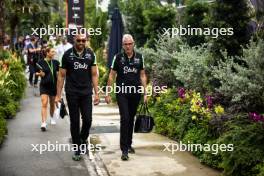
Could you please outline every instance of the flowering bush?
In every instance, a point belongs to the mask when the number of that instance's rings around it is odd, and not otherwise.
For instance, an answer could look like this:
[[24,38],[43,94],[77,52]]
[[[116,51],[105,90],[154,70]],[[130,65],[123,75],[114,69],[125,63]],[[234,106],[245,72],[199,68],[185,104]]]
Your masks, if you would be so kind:
[[249,115],[250,119],[256,122],[264,122],[264,116],[255,112],[250,112]]
[[197,91],[187,91],[183,88],[179,88],[178,91],[178,96],[181,102],[185,103],[190,104],[190,112],[192,115],[192,120],[196,120],[199,119],[207,122],[210,120],[211,120],[213,114],[217,115],[215,116],[220,116],[224,114],[224,108],[220,105],[214,105],[213,102],[211,95],[210,97],[209,95],[204,98],[202,98],[201,94],[196,92]]
[[19,101],[23,96],[25,90],[26,84],[26,80],[24,74],[23,64],[22,64],[20,59],[15,56],[7,51],[0,51],[0,144],[3,142],[4,136],[7,132],[6,121],[5,119],[14,117],[18,109],[19,105]]

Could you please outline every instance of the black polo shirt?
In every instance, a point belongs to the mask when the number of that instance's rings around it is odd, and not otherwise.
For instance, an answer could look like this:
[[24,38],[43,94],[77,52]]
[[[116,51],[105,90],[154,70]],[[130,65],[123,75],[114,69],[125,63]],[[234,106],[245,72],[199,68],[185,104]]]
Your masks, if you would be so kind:
[[91,95],[92,93],[92,83],[91,68],[92,66],[96,66],[96,57],[94,53],[91,49],[87,48],[86,47],[81,56],[79,56],[79,55],[74,47],[65,52],[62,58],[61,63],[61,68],[66,69],[66,77],[65,90],[66,94],[75,95]]
[[117,76],[116,80],[117,86],[141,86],[140,71],[144,69],[144,59],[142,54],[135,52],[134,53],[132,57],[133,58],[128,58],[128,57],[125,52],[121,52],[116,55],[115,56],[113,60],[111,68],[115,71],[117,72]]

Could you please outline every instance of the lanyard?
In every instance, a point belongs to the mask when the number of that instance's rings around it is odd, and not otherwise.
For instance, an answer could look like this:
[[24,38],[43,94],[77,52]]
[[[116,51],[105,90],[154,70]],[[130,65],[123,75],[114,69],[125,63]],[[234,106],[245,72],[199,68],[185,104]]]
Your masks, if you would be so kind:
[[50,65],[46,59],[45,60],[50,70],[50,72],[51,70],[53,85],[55,81],[54,80],[54,74],[53,63],[51,59],[51,63]]

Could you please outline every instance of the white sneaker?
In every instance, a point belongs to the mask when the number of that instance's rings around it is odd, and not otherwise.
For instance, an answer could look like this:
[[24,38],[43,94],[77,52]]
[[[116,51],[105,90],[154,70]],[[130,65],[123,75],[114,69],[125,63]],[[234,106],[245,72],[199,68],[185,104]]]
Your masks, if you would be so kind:
[[46,131],[47,126],[46,122],[43,122],[41,125],[41,129],[42,131]]
[[50,121],[51,125],[56,125],[56,123],[55,118],[51,117],[50,116]]

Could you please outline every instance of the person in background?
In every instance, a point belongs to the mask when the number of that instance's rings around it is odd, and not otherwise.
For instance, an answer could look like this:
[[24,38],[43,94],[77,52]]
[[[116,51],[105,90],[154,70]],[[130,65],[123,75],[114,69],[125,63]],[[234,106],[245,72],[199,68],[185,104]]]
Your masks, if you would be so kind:
[[56,122],[54,117],[53,117],[55,109],[55,98],[57,90],[57,77],[59,69],[59,63],[58,61],[53,59],[56,52],[54,48],[51,48],[47,47],[46,50],[46,56],[44,60],[40,60],[37,64],[37,71],[36,75],[40,76],[41,77],[40,88],[39,86],[40,92],[42,106],[41,113],[42,120],[41,118],[41,129],[42,131],[46,131],[47,127],[47,117],[48,101],[50,105],[50,124],[55,126]]
[[34,37],[36,36],[32,36],[31,38],[31,42],[27,45],[28,54],[27,55],[27,63],[29,66],[29,82],[32,87],[33,85],[33,76],[34,78],[34,87],[37,87],[38,80],[38,76],[36,74],[35,76],[36,68],[36,63],[38,62],[39,58],[39,56],[41,49],[42,48],[38,47],[36,38]]
[[62,57],[65,52],[71,48],[72,48],[72,44],[69,43],[66,36],[62,38],[62,43],[60,44],[56,47],[57,56],[57,60],[60,61],[61,61]]
[[17,54],[22,55],[22,52],[24,48],[24,37],[22,36],[20,36],[15,44],[15,50]]
[[5,50],[9,50],[10,48],[10,43],[11,41],[9,36],[7,35],[6,34],[4,38],[4,42],[3,49]]

